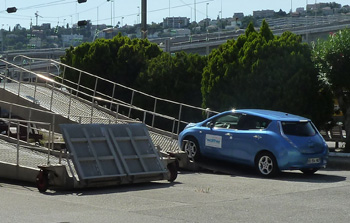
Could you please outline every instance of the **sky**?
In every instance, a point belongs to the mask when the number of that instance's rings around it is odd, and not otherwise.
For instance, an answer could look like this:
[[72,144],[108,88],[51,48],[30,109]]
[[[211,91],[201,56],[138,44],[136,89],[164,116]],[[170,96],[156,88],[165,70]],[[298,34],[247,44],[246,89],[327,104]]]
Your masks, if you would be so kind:
[[[29,29],[31,21],[33,25],[45,23],[51,23],[51,27],[59,25],[75,24],[80,20],[91,20],[94,25],[98,24],[115,25],[119,23],[121,25],[133,25],[141,22],[141,17],[139,14],[141,10],[141,0],[88,0],[84,3],[77,4],[77,0],[0,0],[0,23],[2,29],[12,28],[17,24]],[[220,14],[223,18],[232,17],[235,12],[242,12],[246,15],[252,15],[253,11],[270,9],[277,11],[281,10],[289,12],[292,7],[294,12],[296,8],[303,7],[305,8],[306,4],[311,4],[323,2],[333,2],[333,0],[326,1],[318,0],[147,0],[147,7],[148,14],[147,23],[149,24],[153,22],[158,23],[162,22],[165,17],[188,17],[192,21],[196,20],[198,22],[203,19],[207,18],[216,19]],[[350,5],[350,0],[334,0],[341,5]],[[7,13],[6,9],[10,7],[16,7],[18,12],[12,13]]]

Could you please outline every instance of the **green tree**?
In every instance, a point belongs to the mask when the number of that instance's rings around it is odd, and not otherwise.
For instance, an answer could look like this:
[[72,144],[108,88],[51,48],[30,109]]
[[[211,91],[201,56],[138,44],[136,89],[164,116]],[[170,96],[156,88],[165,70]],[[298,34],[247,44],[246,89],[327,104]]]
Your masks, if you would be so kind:
[[[147,70],[141,73],[137,81],[138,85],[137,88],[142,91],[152,95],[156,95],[159,97],[199,107],[201,104],[201,82],[203,69],[206,64],[206,57],[200,56],[197,54],[187,54],[184,52],[179,52],[172,56],[168,53],[164,53],[150,60]],[[167,104],[158,103],[157,104],[157,112],[174,117],[178,117],[179,106]],[[186,120],[201,120],[201,113],[193,114],[193,110],[183,110],[183,114],[182,118]],[[149,101],[146,99],[140,102],[143,108],[149,106],[148,109],[153,110],[153,101]],[[169,126],[173,125],[171,122]]]
[[350,151],[350,99],[349,95],[350,89],[350,78],[349,74],[350,68],[350,29],[346,29],[336,32],[338,33],[331,34],[327,40],[318,40],[317,44],[313,44],[313,59],[322,79],[326,85],[330,86],[335,97],[338,101],[341,109],[344,115],[344,123],[347,134],[347,138],[346,149]]
[[200,56],[197,54],[187,54],[184,52],[179,52],[172,56],[168,53],[164,53],[150,60],[147,70],[140,75],[137,82],[138,84],[138,89],[147,93],[155,95],[160,95],[164,98],[177,101],[188,104],[199,106],[201,105],[201,81],[203,69],[206,63],[205,57]]
[[318,75],[311,60],[311,51],[308,45],[301,43],[301,37],[288,32],[283,33],[281,37],[273,36],[268,27],[267,23],[263,22],[259,33],[256,32],[251,24],[247,27],[245,35],[241,35],[237,40],[231,40],[221,46],[210,54],[208,64],[204,69],[202,83],[203,107],[208,107],[214,110],[225,110],[235,108],[257,108],[277,110],[288,112],[311,118],[317,125],[319,125],[329,119],[332,112],[332,105],[330,91],[318,79]]
[[246,28],[251,22],[254,28],[255,25],[256,27],[257,25],[257,21],[255,17],[254,19],[254,17],[250,15],[251,16],[247,16],[243,17],[242,22],[242,28]]
[[[92,43],[84,43],[77,47],[66,50],[66,55],[61,58],[61,61],[66,64],[88,72],[103,78],[131,87],[135,84],[135,81],[140,72],[146,69],[148,60],[162,54],[160,48],[155,44],[151,43],[147,40],[135,39],[131,40],[129,37],[124,37],[120,34],[110,40],[102,39],[98,39]],[[110,95],[112,91],[112,85],[102,85],[104,84],[98,86],[97,91]],[[80,73],[72,71],[66,71],[66,77],[71,80],[77,83]],[[92,78],[85,78],[80,81],[85,86],[94,89],[95,80]]]

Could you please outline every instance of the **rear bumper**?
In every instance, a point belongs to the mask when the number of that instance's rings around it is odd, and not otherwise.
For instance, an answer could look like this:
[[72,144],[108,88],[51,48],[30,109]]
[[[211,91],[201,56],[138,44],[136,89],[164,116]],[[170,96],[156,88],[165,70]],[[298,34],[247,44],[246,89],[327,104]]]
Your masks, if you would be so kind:
[[307,154],[309,155],[301,154],[297,155],[289,156],[288,161],[283,165],[279,165],[280,170],[296,170],[314,168],[325,168],[328,162],[328,153],[324,154]]

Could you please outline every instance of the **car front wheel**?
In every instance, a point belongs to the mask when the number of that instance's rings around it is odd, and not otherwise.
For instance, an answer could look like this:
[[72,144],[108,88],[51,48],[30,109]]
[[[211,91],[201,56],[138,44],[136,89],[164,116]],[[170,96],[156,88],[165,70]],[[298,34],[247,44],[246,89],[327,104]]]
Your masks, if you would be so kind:
[[200,156],[200,149],[196,139],[192,137],[190,138],[188,138],[183,145],[183,152],[184,150],[187,154],[189,159],[192,160],[198,160]]
[[265,152],[258,155],[256,161],[256,168],[260,175],[264,176],[265,177],[272,177],[276,175],[279,171],[275,157],[270,153],[269,152]]

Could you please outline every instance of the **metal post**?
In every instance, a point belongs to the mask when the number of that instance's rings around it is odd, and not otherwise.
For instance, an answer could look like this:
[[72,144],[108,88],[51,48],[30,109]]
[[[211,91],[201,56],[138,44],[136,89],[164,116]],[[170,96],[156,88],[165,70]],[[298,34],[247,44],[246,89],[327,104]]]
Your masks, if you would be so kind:
[[17,153],[16,160],[17,158],[16,163],[18,167],[19,164],[19,121],[17,121]]
[[79,73],[78,84],[77,88],[76,95],[78,95],[79,87],[80,87],[81,75],[81,70]]
[[153,111],[152,124],[151,126],[154,127],[154,123],[156,110],[157,102],[157,98],[155,98],[154,107]]
[[51,140],[51,135],[52,127],[50,123],[49,128],[49,134],[48,149],[48,156],[47,165],[51,164],[50,163],[50,154]]
[[72,100],[72,92],[70,89],[69,100],[68,114],[68,119],[70,119],[71,104]]
[[98,80],[97,76],[96,78],[95,85],[92,99],[91,112],[91,125],[93,121],[93,114],[95,103],[95,98],[97,86]]
[[38,77],[36,76],[35,80],[36,78],[36,80],[34,88],[34,96],[33,94],[34,98],[33,96],[35,102],[36,100],[36,93],[37,89]]
[[[14,105],[10,104],[9,119],[10,121],[12,117],[12,106]],[[11,123],[9,120],[8,125],[8,137],[10,137],[10,129]]]
[[98,81],[98,77],[96,77],[95,85],[93,95],[93,102],[94,100],[95,95],[96,97],[96,93]]
[[30,124],[31,123],[27,122],[27,129],[26,134],[27,132],[26,137],[27,141],[26,139],[27,144],[29,144],[29,134],[30,128]]
[[182,104],[180,104],[179,113],[178,119],[177,134],[179,134],[180,127],[181,121],[182,106]]
[[145,125],[146,117],[146,111],[144,111],[143,122]]
[[47,67],[47,73],[49,77],[50,75],[49,76],[50,67],[50,63],[48,59],[47,64],[48,62]]
[[91,105],[91,113],[90,120],[90,124],[92,124],[93,120],[93,113],[94,103],[92,100]]
[[[27,144],[29,141],[28,142],[29,139],[29,135],[31,128],[31,126],[28,126],[27,133]],[[32,111],[32,106],[29,111],[29,114],[28,121],[31,121]]]
[[135,92],[133,89],[132,94],[131,100],[130,104],[128,117],[130,118],[131,114],[131,110],[133,105],[134,94]]
[[173,122],[172,133],[176,133],[173,131],[175,131],[175,127],[176,119],[174,117]]
[[111,102],[110,106],[110,110],[112,110],[113,101],[114,97],[116,84],[114,82],[112,93]]
[[66,67],[65,65],[63,69],[62,79],[61,83],[64,84],[65,73]]
[[[33,74],[32,73],[28,73],[29,83],[32,83],[32,78]],[[31,60],[27,60],[29,61],[27,62],[29,65],[29,71],[33,71],[31,69]]]
[[6,81],[7,83],[7,75],[9,75],[9,72],[8,65],[6,62],[6,69],[4,75],[4,81],[3,86],[4,84],[4,89],[6,89],[5,86]]
[[22,74],[23,70],[21,70],[19,79],[18,82],[18,86],[19,84],[18,89],[18,97],[20,94],[20,89],[22,77]]
[[51,94],[50,107],[50,111],[52,111],[53,98],[54,94],[54,83],[52,83],[52,90]]
[[52,127],[53,125],[52,130],[52,143],[51,148],[53,151],[54,147],[55,139],[54,135],[55,131],[55,114],[53,114]]
[[119,113],[119,104],[117,104],[116,113],[116,118],[118,121]]

